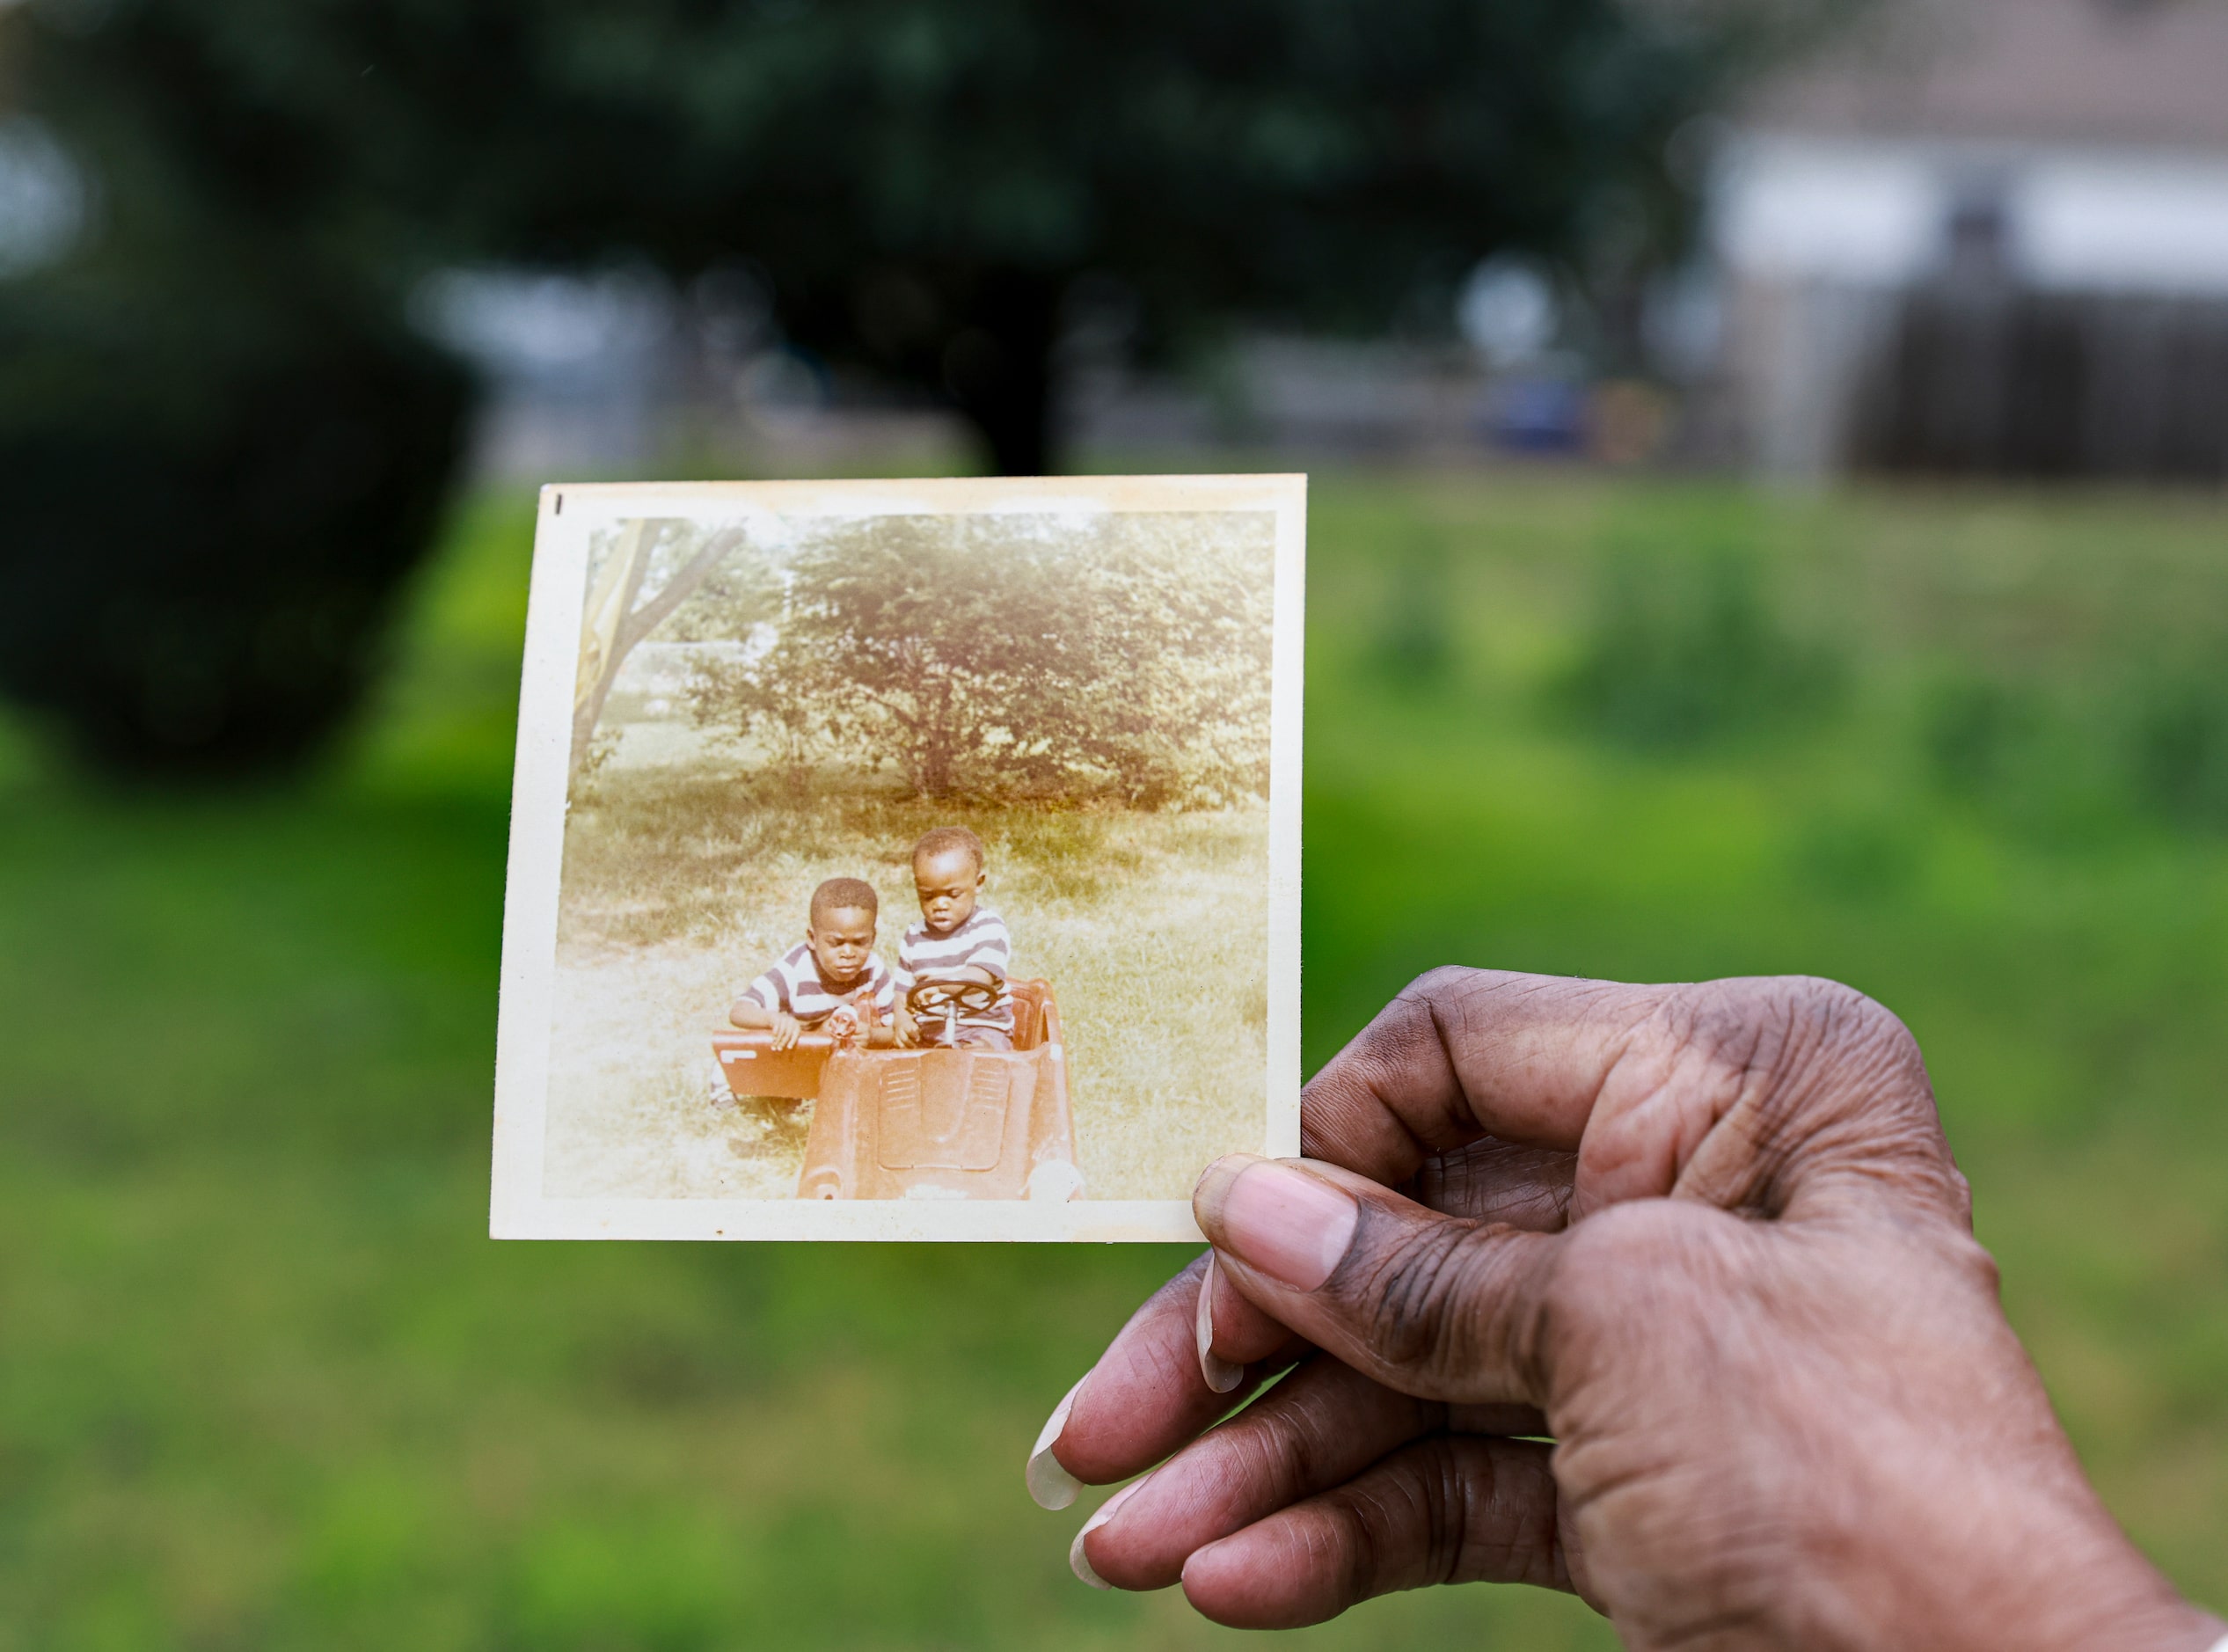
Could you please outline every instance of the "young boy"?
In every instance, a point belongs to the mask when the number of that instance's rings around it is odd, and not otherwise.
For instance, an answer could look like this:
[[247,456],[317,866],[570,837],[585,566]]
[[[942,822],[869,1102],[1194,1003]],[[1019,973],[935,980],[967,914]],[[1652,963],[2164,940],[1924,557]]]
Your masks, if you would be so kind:
[[978,901],[986,879],[982,843],[966,828],[948,826],[931,830],[914,846],[912,866],[924,921],[906,928],[900,942],[896,1042],[905,1046],[943,1040],[944,1017],[928,1014],[917,1022],[902,1000],[918,981],[972,982],[995,988],[996,998],[990,1008],[958,1013],[953,1041],[961,1047],[1011,1050],[1014,1020],[1007,981],[1012,944],[1004,922]]
[[802,1031],[826,1027],[840,1034],[856,1027],[869,1046],[888,1047],[895,1037],[895,986],[891,974],[874,952],[879,900],[872,886],[856,878],[836,878],[821,882],[811,898],[806,938],[756,979],[730,1009],[731,1022],[743,1028],[771,1028],[775,1050],[793,1047]]

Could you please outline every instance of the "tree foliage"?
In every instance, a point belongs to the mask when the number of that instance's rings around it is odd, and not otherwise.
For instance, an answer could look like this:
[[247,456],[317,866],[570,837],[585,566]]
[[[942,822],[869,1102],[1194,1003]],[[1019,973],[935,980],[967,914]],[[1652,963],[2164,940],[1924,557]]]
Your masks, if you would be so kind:
[[1178,349],[1232,317],[1367,330],[1420,314],[1443,319],[1452,287],[1480,256],[1511,245],[1570,260],[1629,259],[1677,239],[1685,201],[1666,157],[1671,134],[1837,0],[1135,0],[1116,6],[1015,0],[34,0],[12,24],[19,75],[104,176],[111,214],[142,230],[215,225],[283,238],[344,262],[481,259],[559,265],[640,255],[683,277],[746,261],[793,340],[947,399],[975,423],[999,469],[1046,470],[1058,341],[1082,281],[1132,306],[1147,342]]
[[1135,807],[1219,804],[1267,792],[1273,537],[1270,517],[1127,514],[1099,517],[1085,532],[1058,518],[959,516],[883,517],[841,527],[797,549],[781,574],[771,616],[749,630],[742,655],[702,668],[692,693],[698,720],[746,735],[793,764],[824,759],[895,771],[922,796],[991,793],[1113,799]]

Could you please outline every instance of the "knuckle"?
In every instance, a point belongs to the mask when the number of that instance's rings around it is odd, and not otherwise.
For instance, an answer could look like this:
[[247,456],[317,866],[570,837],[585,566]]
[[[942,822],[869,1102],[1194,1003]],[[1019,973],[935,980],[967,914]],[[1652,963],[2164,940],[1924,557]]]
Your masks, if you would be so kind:
[[1779,1074],[1825,1049],[1846,1043],[1879,1018],[1893,1019],[1881,1005],[1842,983],[1813,977],[1788,976],[1723,980],[1701,983],[1671,995],[1659,1012],[1655,1031],[1681,1055],[1695,1058],[1742,1079]]
[[1394,1003],[1424,1005],[1459,995],[1487,972],[1471,967],[1454,965],[1441,965],[1429,969],[1416,976],[1395,996]]
[[1326,1501],[1337,1524],[1344,1560],[1343,1582],[1348,1597],[1356,1600],[1422,1583],[1454,1582],[1458,1575],[1468,1524],[1464,1466],[1452,1439],[1443,1433],[1406,1446],[1384,1467],[1333,1492]]
[[1468,1539],[1468,1500],[1464,1464],[1450,1436],[1442,1434],[1427,1440],[1415,1456],[1415,1491],[1423,1529],[1424,1575],[1435,1583],[1456,1582]]
[[1456,1384],[1511,1363],[1525,1371],[1530,1356],[1532,1307],[1527,1292],[1511,1289],[1512,1242],[1538,1236],[1515,1234],[1504,1226],[1444,1217],[1421,1224],[1388,1249],[1382,1261],[1346,1284],[1348,1297],[1358,1297],[1360,1327],[1366,1343],[1392,1368],[1432,1373]]
[[1798,1114],[1841,1108],[1855,1102],[1887,1102],[1891,1111],[1918,1111],[1931,1124],[1935,1112],[1918,1042],[1900,1019],[1877,1001],[1843,983],[1816,977],[1787,976],[1712,982],[1676,993],[1660,1010],[1653,1032],[1673,1063],[1699,1066],[1706,1084],[1734,1103],[1746,1103],[1767,1128],[1785,1125]]
[[1442,966],[1418,976],[1400,990],[1304,1090],[1304,1093],[1327,1092],[1350,1083],[1355,1077],[1382,1069],[1399,1068],[1415,1050],[1435,1045],[1439,1042],[1435,1006],[1446,1003],[1466,981],[1483,973],[1459,966]]
[[1399,993],[1303,1088],[1302,1145],[1308,1156],[1337,1158],[1341,1123],[1354,1108],[1370,1109],[1371,1095],[1382,1085],[1400,1081],[1403,1076],[1443,1068],[1447,1059],[1442,1037],[1442,1019],[1458,995],[1487,972],[1445,965],[1418,976]]
[[1959,1232],[1949,1239],[1949,1254],[1955,1267],[1976,1288],[1991,1298],[2001,1300],[2001,1275],[1999,1266],[1993,1255],[1970,1233]]
[[1373,1056],[1399,1060],[1441,1047],[1443,1021],[1454,1012],[1454,1005],[1472,989],[1487,972],[1460,966],[1441,966],[1415,977],[1384,1006],[1357,1042]]
[[1456,1220],[1428,1224],[1415,1232],[1352,1286],[1365,1292],[1363,1326],[1369,1345],[1392,1365],[1405,1367],[1419,1363],[1430,1354],[1441,1338],[1441,1326],[1452,1307],[1449,1300],[1449,1276],[1470,1225]]

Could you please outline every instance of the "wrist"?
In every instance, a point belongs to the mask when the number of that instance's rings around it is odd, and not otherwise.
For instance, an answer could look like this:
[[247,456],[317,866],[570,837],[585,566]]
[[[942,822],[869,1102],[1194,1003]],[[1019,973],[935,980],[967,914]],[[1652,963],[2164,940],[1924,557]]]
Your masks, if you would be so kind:
[[1917,1590],[1920,1612],[1902,1618],[1898,1632],[1880,1642],[1883,1647],[1934,1644],[1968,1652],[2217,1652],[2228,1625],[2190,1604],[2100,1509],[2069,1530],[2045,1520],[2040,1531],[2024,1522],[1959,1568],[1962,1575],[1951,1588]]
[[[1997,1432],[1987,1428],[1896,1443],[1875,1436],[1871,1452],[1841,1460],[1835,1513],[1797,1541],[1813,1580],[1832,1580],[1788,1626],[1792,1643],[1866,1652],[1924,1646],[1952,1652],[2213,1652],[2228,1625],[2190,1604],[2126,1536],[2090,1487],[2071,1448],[2046,1413],[2028,1429],[1999,1413]],[[1909,1471],[1921,1461],[1932,1466],[1924,1475]]]

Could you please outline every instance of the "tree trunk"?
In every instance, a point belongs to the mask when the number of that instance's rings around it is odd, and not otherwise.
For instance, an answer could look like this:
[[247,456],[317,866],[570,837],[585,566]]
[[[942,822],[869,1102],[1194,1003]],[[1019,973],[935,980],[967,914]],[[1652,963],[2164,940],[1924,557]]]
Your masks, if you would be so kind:
[[654,538],[649,522],[630,523],[627,535],[589,598],[584,616],[582,645],[575,686],[575,705],[567,781],[577,779],[612,686],[629,654],[698,588],[743,537],[740,529],[713,533],[657,595],[637,609],[634,604],[646,574]]
[[583,613],[582,635],[575,680],[575,698],[567,780],[576,779],[614,679],[628,649],[623,641],[625,624],[646,572],[654,537],[648,522],[632,522],[588,597]]
[[985,275],[976,288],[963,326],[945,350],[945,379],[961,411],[978,431],[990,470],[1002,475],[1041,475],[1052,472],[1056,463],[1053,363],[1062,283],[1047,275],[1006,272]]

